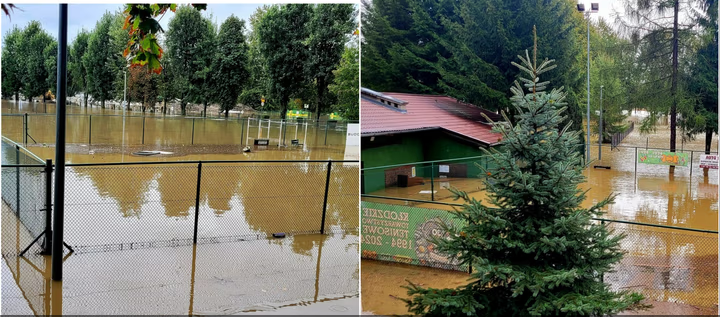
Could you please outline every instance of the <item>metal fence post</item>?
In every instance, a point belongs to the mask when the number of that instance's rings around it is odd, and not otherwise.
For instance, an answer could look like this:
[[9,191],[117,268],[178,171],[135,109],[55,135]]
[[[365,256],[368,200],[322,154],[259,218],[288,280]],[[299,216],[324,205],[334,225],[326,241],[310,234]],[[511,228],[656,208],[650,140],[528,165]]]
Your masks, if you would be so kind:
[[145,120],[146,118],[143,113],[143,117],[142,134],[142,144],[144,145],[145,128]]
[[[16,166],[16,214],[20,219],[20,168]],[[16,164],[20,165],[20,149],[18,145],[16,145]]]
[[245,145],[244,144],[244,121],[242,120],[239,120],[240,118],[239,117],[240,116],[238,113],[238,119],[241,124],[241,146]]
[[194,144],[194,134],[195,122],[195,118],[193,118],[192,121],[191,139],[191,145]]
[[198,221],[199,219],[199,200],[200,192],[201,180],[201,176],[202,162],[199,162],[198,165],[197,183],[196,190],[196,195],[195,214],[194,231],[193,244],[197,244]]
[[45,169],[45,212],[45,239],[43,247],[41,254],[46,255],[51,255],[52,251],[52,232],[51,225],[52,227],[51,219],[52,201],[51,203],[52,193],[52,174],[53,168],[51,159],[47,159]]
[[23,140],[23,144],[26,145],[27,145],[28,125],[28,114],[26,113],[24,113],[23,122],[24,131]]
[[321,227],[321,234],[324,234],[325,230],[325,223],[327,206],[327,202],[329,189],[329,185],[331,172],[332,164],[332,160],[328,161],[327,173],[325,190],[323,206],[322,220]]
[[364,180],[365,176],[364,165],[364,161],[361,161],[361,165],[360,169],[361,175],[361,194],[365,195],[365,184]]
[[326,121],[325,134],[325,138],[324,145],[327,145],[327,141],[328,127],[328,121]]
[[691,151],[690,169],[690,177],[691,181],[690,182],[690,187],[692,183],[692,177],[693,165],[694,151]]
[[435,163],[431,162],[430,176],[431,180],[431,201],[434,201],[434,164]]
[[91,145],[91,140],[92,124],[92,115],[89,115],[89,139],[88,144]]

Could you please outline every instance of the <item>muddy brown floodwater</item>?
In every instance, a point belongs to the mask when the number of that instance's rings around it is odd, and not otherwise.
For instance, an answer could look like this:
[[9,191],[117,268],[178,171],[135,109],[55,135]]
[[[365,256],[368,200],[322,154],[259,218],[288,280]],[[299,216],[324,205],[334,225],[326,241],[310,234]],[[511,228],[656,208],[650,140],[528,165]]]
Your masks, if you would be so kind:
[[[588,181],[579,187],[589,190],[582,206],[587,208],[613,194],[617,195],[614,204],[607,207],[602,218],[718,231],[718,170],[704,170],[699,167],[699,152],[692,153],[692,174],[690,167],[676,167],[674,175],[670,175],[668,166],[636,164],[636,149],[625,147],[611,148],[607,145],[602,147],[602,160],[598,160],[598,148],[596,144],[590,149],[594,163],[583,172]],[[629,289],[643,292],[658,308],[647,313],[717,314],[717,259],[718,253],[717,234],[707,234],[629,225],[613,224],[611,229],[628,234],[621,247],[629,253],[617,267],[618,272],[607,276],[606,281],[615,289]],[[469,275],[463,273],[362,260],[363,310],[379,314],[407,314],[404,303],[392,299],[389,295],[406,297],[406,290],[400,287],[406,278],[414,282],[421,282],[433,287],[456,287]],[[450,185],[470,193],[474,199],[486,199],[482,181],[478,179],[436,179],[433,187],[442,202],[458,203],[443,186]],[[668,148],[669,128],[661,124],[652,135],[641,135],[638,128],[623,140],[622,146]],[[375,195],[430,200],[430,179],[426,179],[425,184],[406,188],[391,187],[370,194]],[[682,144],[678,138],[678,151],[684,150],[690,156],[689,150],[704,151],[704,135]],[[414,204],[417,208],[450,209],[450,207],[434,204]],[[714,137],[711,149],[717,152],[718,138]],[[611,167],[599,170],[595,165]],[[385,203],[399,203],[386,199]]]
[[[185,118],[147,118],[145,125],[145,144],[142,144],[142,118],[126,118],[118,117],[92,117],[92,144],[88,142],[89,116],[69,116],[66,163],[142,162],[151,161],[168,162],[161,165],[143,165],[66,167],[65,242],[76,250],[65,258],[62,284],[49,280],[49,257],[33,254],[23,258],[15,256],[34,238],[28,230],[41,219],[40,203],[33,205],[31,212],[21,211],[21,220],[3,204],[2,233],[3,256],[2,313],[58,314],[226,314],[284,312],[301,305],[316,313],[330,310],[338,314],[357,314],[357,308],[346,304],[358,296],[358,217],[359,163],[336,163],[332,165],[324,226],[325,235],[320,235],[328,163],[261,163],[267,160],[344,160],[346,154],[344,126],[329,127],[326,142],[324,127],[292,126],[286,132],[288,147],[278,147],[280,126],[276,121],[260,129],[247,125],[231,120],[195,119],[195,134],[190,134],[192,120]],[[28,134],[38,142],[29,141],[28,149],[43,159],[54,159],[54,116],[30,116]],[[238,160],[244,163],[209,163],[202,166],[197,219],[198,245],[192,244],[196,207],[197,164],[176,164],[172,162],[197,160],[230,161]],[[22,140],[22,117],[2,117],[3,134],[16,141]],[[253,141],[259,135],[270,140],[270,146],[244,154],[242,144]],[[27,168],[20,175],[38,177],[40,169]],[[132,154],[139,151],[163,151],[161,155],[143,156]],[[286,232],[287,238],[273,239],[272,233]],[[3,162],[11,161],[14,153],[4,152]],[[290,146],[291,139],[300,139],[298,146]],[[3,177],[15,172],[3,169]]]

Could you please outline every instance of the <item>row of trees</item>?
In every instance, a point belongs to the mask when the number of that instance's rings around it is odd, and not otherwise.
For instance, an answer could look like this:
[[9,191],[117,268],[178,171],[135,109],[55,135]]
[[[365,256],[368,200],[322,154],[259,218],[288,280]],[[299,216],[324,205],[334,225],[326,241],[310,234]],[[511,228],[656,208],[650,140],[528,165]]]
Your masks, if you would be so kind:
[[[568,89],[568,119],[573,121],[572,130],[580,130],[588,97],[585,89],[587,30],[586,19],[576,10],[575,2],[563,0],[534,1],[470,0],[453,1],[441,0],[376,0],[364,2],[363,22],[364,30],[363,55],[363,86],[380,91],[445,94],[491,110],[505,110],[513,114],[508,87],[519,76],[519,70],[511,65],[516,56],[534,45],[528,30],[537,25],[539,53],[557,60],[558,68],[548,74],[549,80]],[[627,16],[620,17],[615,29],[602,19],[590,25],[591,65],[591,113],[599,112],[600,87],[603,86],[604,136],[623,130],[624,111],[642,107],[653,114],[640,125],[643,132],[651,131],[659,116],[680,112],[679,125],[685,137],[693,137],[699,133],[705,133],[708,150],[712,135],[717,131],[717,2],[710,0],[696,0],[687,2],[657,0],[639,1],[625,0]],[[677,6],[687,7],[687,21],[673,24],[672,15],[663,16]],[[673,50],[674,39],[678,39],[680,49]],[[677,69],[672,68],[677,58]]]
[[[103,15],[92,31],[81,30],[69,46],[68,63],[69,96],[84,92],[84,107],[90,96],[104,108],[107,100],[122,100],[126,74],[128,100],[142,103],[142,109],[154,111],[156,102],[161,102],[161,111],[166,112],[168,102],[178,100],[183,116],[189,104],[202,104],[205,114],[209,104],[217,103],[225,115],[239,103],[257,109],[261,108],[261,99],[267,100],[261,110],[280,110],[283,117],[288,108],[312,103],[319,118],[320,112],[339,111],[348,119],[358,119],[357,88],[353,91],[347,89],[359,86],[358,39],[355,32],[355,8],[349,4],[293,4],[260,7],[251,17],[249,29],[244,21],[232,15],[219,26],[191,6],[179,6],[169,23],[167,31],[159,35],[162,72],[155,73],[140,65],[128,67],[127,55],[128,29],[123,28],[126,16],[120,11]],[[23,30],[15,29],[6,34],[3,49],[3,93],[5,97],[21,94],[29,98],[54,89],[57,43],[40,28],[39,22],[33,22]],[[40,65],[29,60],[38,53],[47,62]],[[25,78],[35,73],[45,81],[30,81]],[[30,41],[38,32],[44,35],[44,41]],[[353,92],[356,98],[347,98]]]

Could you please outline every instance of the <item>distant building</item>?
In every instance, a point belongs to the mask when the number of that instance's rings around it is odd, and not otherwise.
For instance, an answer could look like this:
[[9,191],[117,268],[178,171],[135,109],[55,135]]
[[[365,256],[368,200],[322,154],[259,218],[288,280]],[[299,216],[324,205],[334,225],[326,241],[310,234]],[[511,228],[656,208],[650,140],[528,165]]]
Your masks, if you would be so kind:
[[[447,96],[382,92],[377,92],[362,87],[361,92],[361,157],[364,168],[428,161],[442,160],[484,155],[480,148],[496,147],[501,140],[501,135],[491,131],[491,126],[483,114],[496,122],[501,121],[501,116],[495,113]],[[394,186],[398,174],[409,172],[401,166],[396,173],[391,172],[383,177],[379,176],[371,177],[366,175],[364,184],[368,193],[386,186]],[[416,169],[415,176],[424,177],[423,172]]]

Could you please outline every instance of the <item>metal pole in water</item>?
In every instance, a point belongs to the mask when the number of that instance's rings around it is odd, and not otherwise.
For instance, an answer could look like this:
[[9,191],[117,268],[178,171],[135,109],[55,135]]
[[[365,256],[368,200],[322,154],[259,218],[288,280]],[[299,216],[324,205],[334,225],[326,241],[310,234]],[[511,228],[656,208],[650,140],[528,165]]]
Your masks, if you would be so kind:
[[50,255],[52,252],[52,223],[51,219],[52,206],[51,208],[52,200],[52,160],[47,158],[45,169],[45,179],[46,183],[45,190],[45,242],[43,247],[42,254],[46,255]]
[[281,119],[280,123],[278,138],[278,148],[281,144],[282,132],[282,129],[283,123]]
[[23,141],[24,145],[27,145],[28,125],[28,114],[26,113],[24,113],[23,124],[24,128],[24,132]]
[[[244,134],[244,121],[240,121],[241,125],[241,146],[245,144],[243,144]],[[239,115],[237,116],[239,117]],[[237,119],[239,120],[239,118]]]
[[[16,166],[16,214],[20,219],[20,168]],[[21,164],[20,159],[20,149],[18,145],[16,145],[16,164],[20,165]]]
[[197,244],[198,221],[199,217],[199,200],[200,192],[201,180],[201,176],[202,162],[199,162],[198,165],[197,183],[196,188],[196,193],[195,216],[194,231],[193,244]]
[[144,146],[144,142],[145,128],[145,118],[146,118],[143,112],[143,117],[142,134],[142,143]]
[[260,139],[261,135],[262,124],[261,123],[261,119],[258,118],[258,134],[257,139]]
[[327,206],[327,201],[329,189],[329,185],[331,172],[332,164],[332,160],[330,160],[329,162],[328,160],[327,174],[325,192],[324,197],[323,208],[322,219],[321,230],[321,234],[324,234],[325,230],[325,222]]
[[327,145],[327,141],[328,125],[328,121],[326,120],[325,134],[325,138],[324,145]]
[[67,49],[67,4],[59,4],[59,25],[58,36],[57,85],[56,134],[56,155],[55,188],[53,218],[54,218],[52,238],[54,242],[52,248],[52,279],[56,281],[62,280],[62,273],[64,210],[65,176],[65,151],[66,121]]
[[89,138],[88,145],[91,145],[91,139],[92,123],[92,115],[89,115]]
[[250,117],[248,117],[247,128],[246,128],[247,130],[245,144],[248,144],[249,137],[250,121]]
[[193,118],[192,121],[191,139],[191,145],[194,144],[194,132],[195,122],[195,118]]

